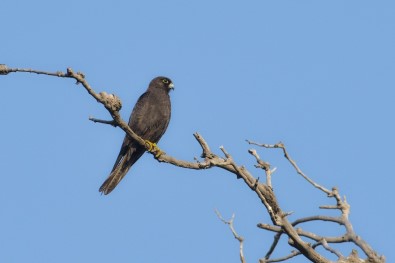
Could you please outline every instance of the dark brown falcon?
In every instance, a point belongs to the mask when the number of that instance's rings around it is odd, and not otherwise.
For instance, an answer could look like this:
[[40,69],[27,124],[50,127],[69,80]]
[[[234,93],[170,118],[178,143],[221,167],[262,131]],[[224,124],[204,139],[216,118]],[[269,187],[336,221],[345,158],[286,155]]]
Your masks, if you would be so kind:
[[[155,77],[150,83],[145,93],[141,95],[133,109],[129,121],[130,128],[138,135],[145,140],[155,145],[160,139],[167,129],[171,115],[171,104],[169,95],[169,91],[175,87],[169,78],[163,77]],[[144,153],[146,149],[137,142],[126,135],[113,168],[109,176],[98,190],[106,195],[112,191],[124,177],[131,167]]]

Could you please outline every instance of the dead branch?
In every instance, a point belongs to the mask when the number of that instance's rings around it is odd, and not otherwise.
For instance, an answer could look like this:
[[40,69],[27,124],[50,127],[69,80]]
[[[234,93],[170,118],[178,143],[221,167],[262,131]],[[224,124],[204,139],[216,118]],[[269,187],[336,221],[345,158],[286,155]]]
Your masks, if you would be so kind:
[[[259,178],[255,178],[244,166],[238,165],[224,147],[220,147],[223,157],[212,152],[208,144],[200,134],[195,132],[194,136],[202,149],[201,160],[196,160],[192,162],[177,159],[164,153],[155,157],[160,162],[168,163],[179,167],[198,170],[218,167],[236,175],[237,179],[242,179],[247,187],[255,193],[267,210],[273,225],[259,224],[259,228],[275,232],[274,240],[269,250],[260,262],[280,262],[302,254],[312,262],[321,263],[327,263],[332,262],[314,250],[318,246],[322,246],[328,251],[334,254],[339,258],[339,262],[353,262],[346,260],[359,256],[353,251],[347,259],[337,251],[330,247],[330,243],[352,242],[364,252],[370,263],[385,263],[385,258],[379,255],[360,237],[356,235],[348,218],[350,207],[345,198],[341,197],[337,188],[328,189],[320,185],[305,175],[288,153],[283,143],[271,144],[260,144],[250,141],[246,141],[250,144],[270,149],[277,148],[282,149],[284,156],[299,174],[312,185],[323,192],[330,198],[334,198],[336,205],[321,205],[321,209],[336,209],[340,211],[341,215],[337,217],[317,216],[302,218],[291,223],[287,218],[290,213],[282,212],[272,187],[271,176],[275,169],[271,169],[269,163],[262,160],[254,149],[249,150],[250,154],[254,156],[257,162],[256,167],[265,170],[266,183],[259,182]],[[31,73],[62,78],[70,78],[75,80],[77,84],[81,84],[90,95],[107,109],[113,120],[105,121],[90,117],[90,120],[99,123],[108,124],[120,128],[129,136],[147,149],[151,154],[156,155],[141,137],[134,133],[125,121],[121,119],[119,112],[122,106],[120,99],[115,95],[102,92],[97,94],[86,80],[84,74],[80,72],[75,73],[71,68],[67,68],[66,72],[49,72],[31,69],[9,68],[5,65],[0,64],[0,76],[18,72]],[[345,228],[345,234],[338,237],[325,237],[301,229],[294,226],[316,220],[321,221],[327,221],[339,224]],[[289,244],[297,249],[285,257],[274,259],[270,258],[283,233],[289,238]],[[240,242],[240,256],[241,262],[245,262],[243,251],[243,238],[237,235],[233,226],[234,215],[230,221],[225,221],[217,212],[218,217],[225,223],[229,225],[235,238]],[[314,244],[306,243],[301,236],[314,240]]]
[[242,263],[246,263],[246,262],[243,251],[243,246],[244,238],[238,235],[234,228],[233,222],[234,222],[235,215],[233,214],[230,220],[228,221],[226,221],[221,215],[220,213],[216,208],[215,212],[219,219],[225,224],[229,225],[229,226],[234,237],[234,238],[238,240],[240,244],[239,247],[240,260]]
[[[283,150],[284,156],[290,163],[295,168],[296,172],[300,175],[316,188],[326,193],[329,198],[334,198],[336,202],[336,205],[328,205],[320,206],[321,209],[335,209],[340,210],[341,214],[339,217],[333,217],[318,215],[320,216],[313,216],[299,219],[290,224],[293,226],[311,221],[329,221],[344,226],[345,232],[342,236],[336,237],[326,237],[320,236],[314,233],[304,231],[298,227],[297,232],[300,236],[304,236],[316,241],[329,251],[337,255],[340,261],[345,262],[344,257],[339,252],[334,250],[329,247],[328,243],[332,243],[351,242],[358,246],[365,254],[368,258],[369,262],[385,262],[385,258],[383,256],[379,256],[362,238],[356,235],[349,220],[350,206],[347,202],[345,197],[342,199],[337,188],[333,187],[331,191],[315,182],[304,174],[293,159],[289,155],[284,144],[281,142],[273,145],[267,144],[261,144],[247,140],[247,143],[270,149],[279,148]],[[285,232],[283,228],[272,226],[265,224],[258,224],[258,227],[271,231],[277,232],[274,238],[274,240],[265,258],[269,258],[277,245],[281,235]]]

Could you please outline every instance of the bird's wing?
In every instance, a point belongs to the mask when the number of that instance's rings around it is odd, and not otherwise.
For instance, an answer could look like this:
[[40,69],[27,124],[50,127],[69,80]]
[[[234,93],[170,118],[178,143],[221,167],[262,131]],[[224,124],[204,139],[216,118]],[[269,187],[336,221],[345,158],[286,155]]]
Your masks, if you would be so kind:
[[[130,116],[129,121],[129,126],[136,134],[140,136],[145,133],[146,128],[144,127],[144,123],[136,123],[135,119],[141,119],[145,114],[147,106],[149,94],[147,93],[142,94],[135,105]],[[138,148],[142,148],[139,144],[135,142],[127,135],[125,135],[120,151],[116,160],[113,167],[112,172],[121,164],[121,162],[129,150],[131,154]]]
[[161,93],[148,91],[140,97],[133,110],[129,121],[129,125],[134,132],[138,135],[144,139],[155,143],[159,141],[159,140],[166,130],[170,120],[170,99],[167,93]]

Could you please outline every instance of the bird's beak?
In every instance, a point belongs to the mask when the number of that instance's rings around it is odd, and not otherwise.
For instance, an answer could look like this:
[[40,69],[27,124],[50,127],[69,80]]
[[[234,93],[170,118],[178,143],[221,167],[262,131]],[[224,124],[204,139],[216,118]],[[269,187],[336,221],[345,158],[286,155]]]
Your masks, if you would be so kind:
[[169,84],[169,89],[175,90],[174,89],[174,84],[172,83]]

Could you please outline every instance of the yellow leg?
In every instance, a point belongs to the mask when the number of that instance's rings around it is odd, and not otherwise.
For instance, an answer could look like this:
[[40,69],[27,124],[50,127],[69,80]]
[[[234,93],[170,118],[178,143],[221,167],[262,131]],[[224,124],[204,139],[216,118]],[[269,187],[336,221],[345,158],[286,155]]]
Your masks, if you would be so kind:
[[163,153],[157,145],[156,143],[153,143],[147,140],[145,140],[145,142],[148,146],[149,147],[148,151],[154,154],[154,155],[157,159],[160,155],[164,154]]

